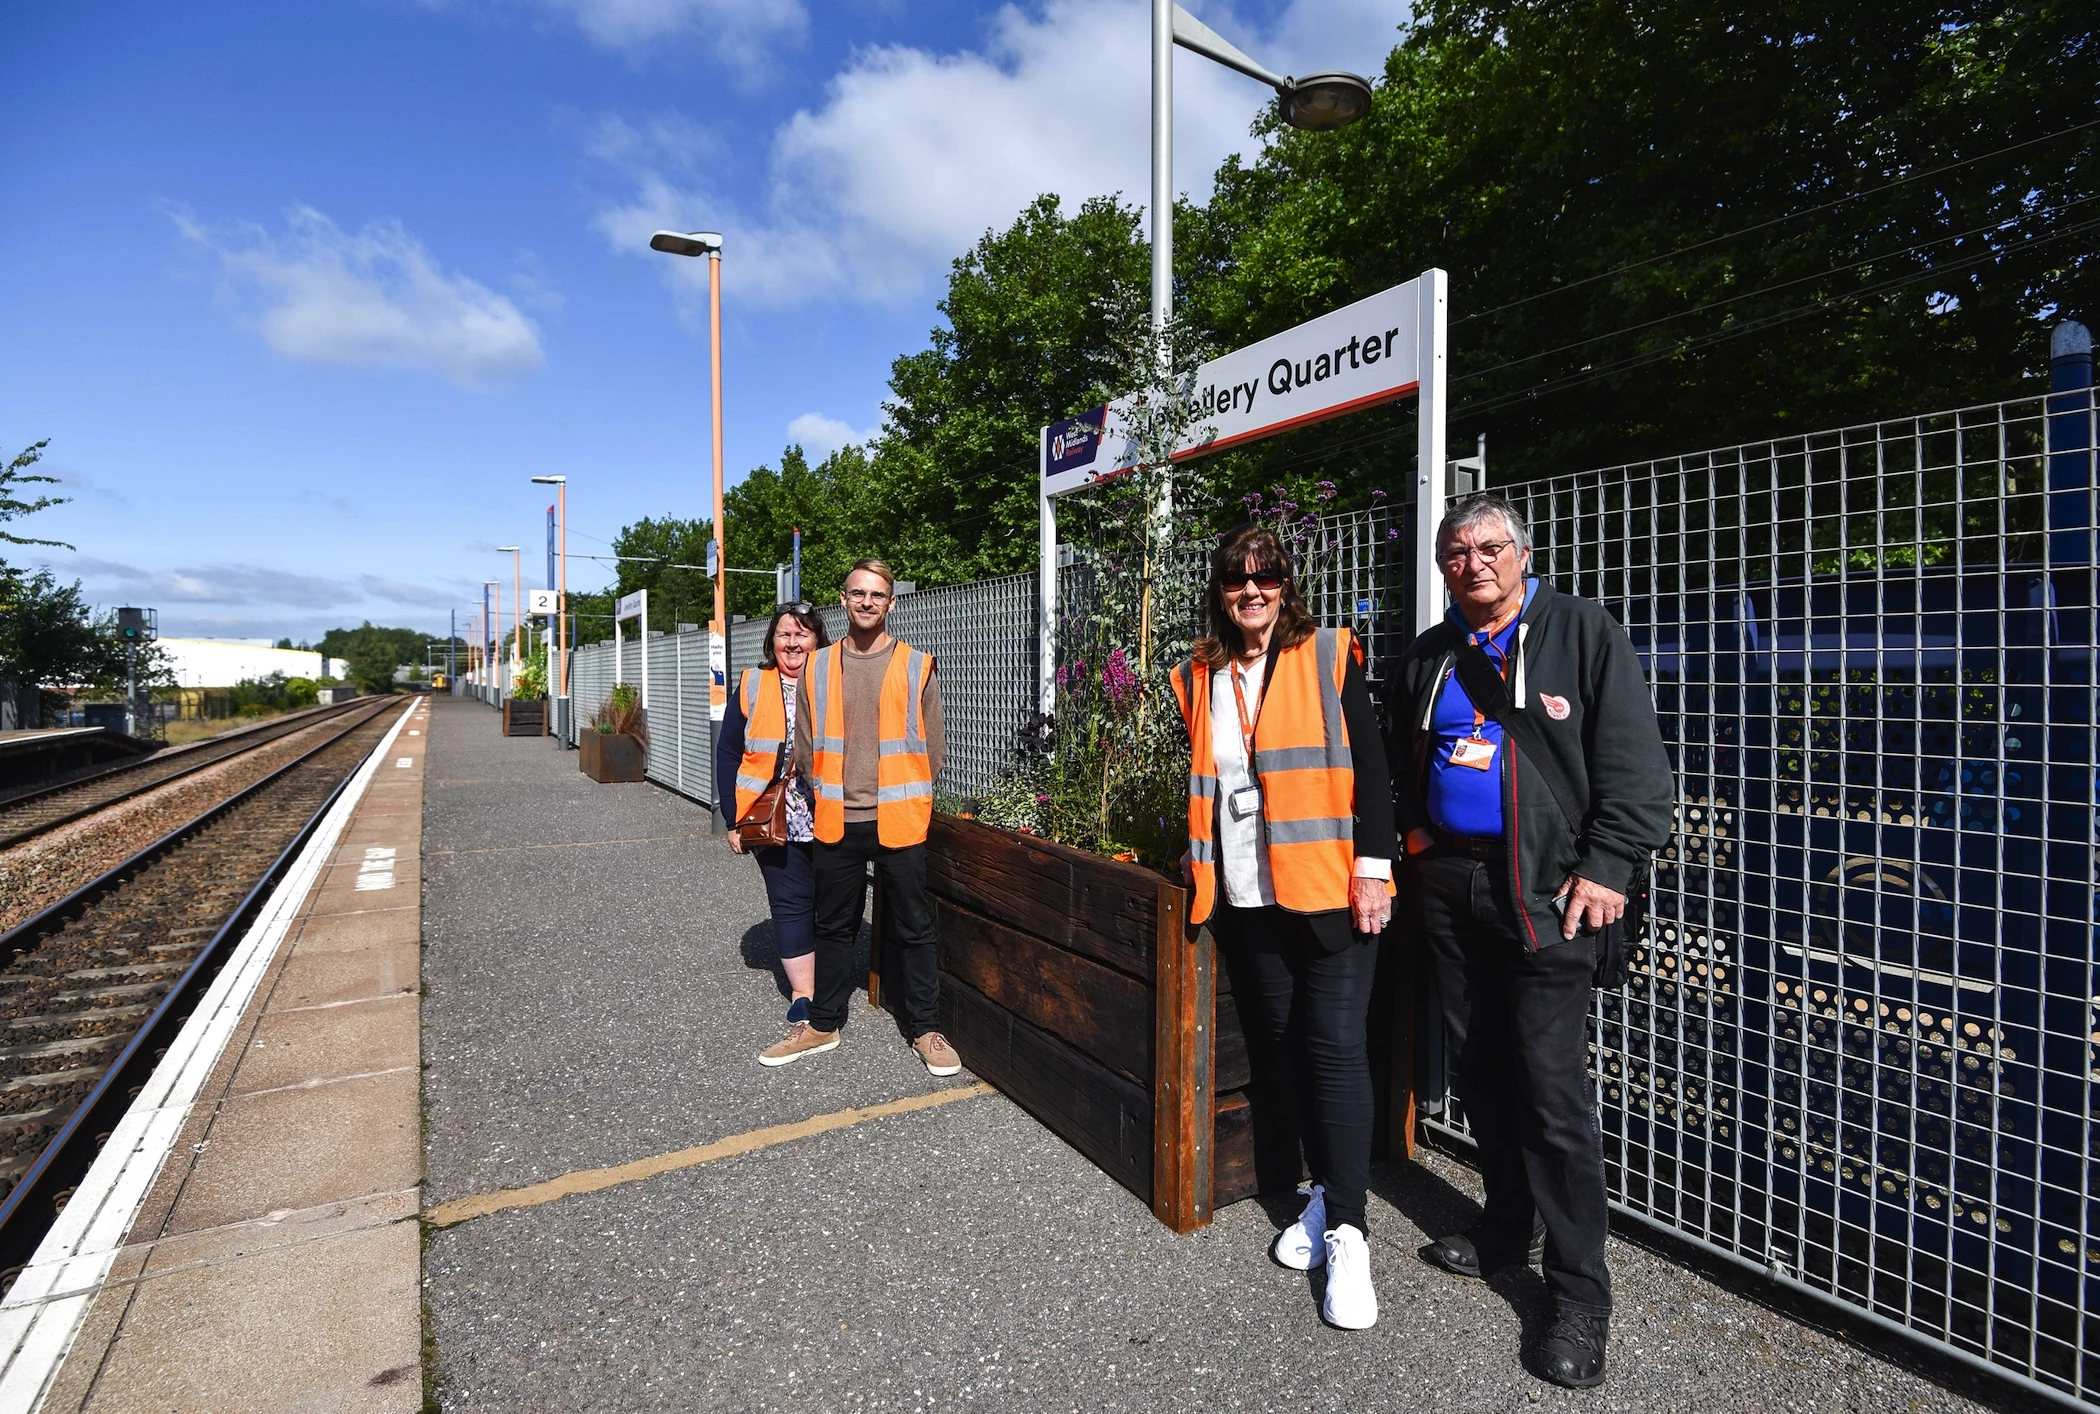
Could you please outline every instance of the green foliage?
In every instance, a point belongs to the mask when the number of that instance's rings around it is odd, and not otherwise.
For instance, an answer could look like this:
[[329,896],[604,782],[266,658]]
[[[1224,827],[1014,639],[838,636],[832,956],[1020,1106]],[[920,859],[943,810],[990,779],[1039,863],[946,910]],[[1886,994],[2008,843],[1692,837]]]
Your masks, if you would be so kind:
[[313,680],[301,677],[288,677],[279,671],[263,677],[240,679],[229,690],[229,699],[234,714],[244,716],[259,716],[313,706],[318,700],[318,686]]
[[[711,519],[645,518],[623,528],[614,539],[614,550],[619,556],[616,585],[609,599],[644,589],[649,591],[650,629],[671,632],[678,621],[705,625],[713,614],[713,586],[704,569],[707,543],[713,533]],[[605,636],[609,636],[611,607],[607,602]]]
[[386,695],[394,690],[394,676],[400,661],[393,645],[377,636],[353,642],[347,662],[346,675],[350,684],[364,695]]
[[391,683],[394,667],[423,663],[429,636],[416,629],[376,627],[368,620],[356,629],[333,628],[325,634],[313,648],[327,657],[354,662],[362,656],[370,659],[387,658],[386,681]]
[[[115,636],[114,614],[95,620],[76,583],[63,585],[46,569],[29,575],[0,565],[0,678],[43,687],[47,711],[63,707],[63,688],[102,694],[123,691],[127,678],[126,648]],[[156,643],[136,646],[133,663],[140,687],[173,686],[174,678],[163,651]]]
[[[49,441],[45,439],[32,445],[16,455],[6,467],[0,469],[0,524],[49,508],[67,503],[69,498],[38,495],[26,500],[16,495],[17,487],[29,484],[57,484],[57,478],[31,472],[30,468],[40,461]],[[61,541],[22,537],[0,529],[0,543],[75,548]]]
[[633,684],[623,683],[614,686],[606,701],[594,712],[588,723],[589,729],[602,734],[618,734],[636,736],[646,749],[649,740],[645,714],[641,706],[639,689]]
[[[1301,133],[1274,126],[1258,160],[1224,165],[1208,208],[1188,213],[1177,256],[1192,318],[1235,347],[1438,266],[1451,272],[1452,454],[1484,430],[1498,481],[2019,394],[2044,368],[2043,318],[2096,309],[2100,266],[2091,256],[2100,130],[2088,125],[2100,74],[2088,8],[2058,0],[1952,5],[1697,6],[1588,0],[1548,7],[1511,0],[1430,0],[1389,60],[1369,118],[1339,133]],[[1404,404],[1280,438],[1241,455],[1240,489],[1312,460],[1353,499],[1412,460],[1413,414]]]
[[513,680],[512,696],[521,700],[541,700],[547,697],[547,652],[544,640],[520,668]]

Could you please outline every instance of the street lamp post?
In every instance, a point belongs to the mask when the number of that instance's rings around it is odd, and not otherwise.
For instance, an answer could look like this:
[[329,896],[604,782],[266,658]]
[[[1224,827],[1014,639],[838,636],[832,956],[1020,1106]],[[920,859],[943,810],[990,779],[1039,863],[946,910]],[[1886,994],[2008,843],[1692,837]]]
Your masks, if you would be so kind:
[[1173,225],[1172,121],[1173,49],[1176,44],[1269,85],[1277,92],[1281,116],[1291,126],[1316,131],[1343,127],[1368,114],[1373,94],[1368,80],[1342,71],[1327,71],[1299,79],[1272,73],[1213,31],[1173,0],[1152,0],[1151,289],[1151,323],[1162,361],[1171,367],[1168,333],[1172,315]]
[[718,569],[725,571],[714,576],[714,615],[716,631],[726,635],[728,630],[726,607],[726,571],[727,561],[723,474],[722,359],[720,321],[720,266],[722,236],[715,232],[691,232],[657,231],[650,240],[652,250],[688,257],[707,257],[709,264],[711,378],[713,531]]
[[[485,676],[489,684],[495,688],[495,703],[500,704],[501,694],[500,674],[497,667],[496,650],[500,637],[500,580],[483,581],[484,624],[483,628]],[[498,591],[493,597],[491,590]]]

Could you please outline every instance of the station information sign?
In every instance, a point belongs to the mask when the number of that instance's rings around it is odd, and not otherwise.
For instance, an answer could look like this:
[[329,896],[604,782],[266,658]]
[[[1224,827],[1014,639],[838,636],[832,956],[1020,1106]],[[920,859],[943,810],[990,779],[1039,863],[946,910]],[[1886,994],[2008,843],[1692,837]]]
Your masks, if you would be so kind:
[[[1200,456],[1417,393],[1428,278],[1421,276],[1201,365],[1184,385],[1191,419],[1185,441],[1173,452],[1176,460]],[[1126,398],[1047,426],[1042,435],[1042,492],[1053,498],[1129,469],[1139,460],[1136,444],[1125,423]]]

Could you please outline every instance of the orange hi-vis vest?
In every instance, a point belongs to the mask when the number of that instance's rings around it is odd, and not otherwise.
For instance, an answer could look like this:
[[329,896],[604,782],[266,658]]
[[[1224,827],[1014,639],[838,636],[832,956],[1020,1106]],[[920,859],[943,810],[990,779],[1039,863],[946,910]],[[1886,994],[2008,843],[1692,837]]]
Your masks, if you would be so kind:
[[[1362,653],[1349,628],[1319,628],[1310,639],[1280,652],[1256,719],[1251,770],[1260,787],[1263,824],[1275,896],[1280,907],[1302,914],[1349,908],[1355,832],[1353,758],[1340,698],[1348,657]],[[1191,660],[1176,668],[1170,677],[1191,739],[1188,827],[1195,888],[1191,923],[1207,921],[1216,903],[1217,871],[1214,819],[1219,786],[1211,729],[1211,671]]]
[[744,750],[735,783],[736,820],[741,820],[772,781],[781,763],[781,753],[788,736],[782,680],[777,668],[754,668],[743,671],[739,687],[741,707],[745,720]]
[[[878,840],[885,848],[904,848],[925,841],[932,817],[933,776],[920,713],[924,687],[935,666],[934,658],[897,639],[880,690],[878,710]],[[814,790],[814,834],[818,841],[834,845],[844,838],[845,711],[842,642],[824,649],[805,669],[812,744],[811,784]]]

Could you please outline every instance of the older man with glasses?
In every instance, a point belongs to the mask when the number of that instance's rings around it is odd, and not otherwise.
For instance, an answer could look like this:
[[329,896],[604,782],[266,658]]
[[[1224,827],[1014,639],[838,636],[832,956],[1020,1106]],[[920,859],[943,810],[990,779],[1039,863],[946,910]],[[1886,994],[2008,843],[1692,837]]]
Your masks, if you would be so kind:
[[1603,1381],[1611,1292],[1605,1257],[1608,1215],[1601,1141],[1586,1057],[1592,982],[1623,966],[1628,898],[1643,894],[1649,858],[1671,832],[1675,783],[1641,665],[1625,632],[1601,605],[1560,592],[1531,574],[1531,541],[1522,517],[1508,500],[1488,493],[1458,504],[1438,527],[1438,559],[1452,602],[1446,621],[1417,638],[1395,673],[1392,752],[1398,825],[1405,837],[1414,921],[1425,971],[1436,985],[1465,1119],[1477,1141],[1486,1202],[1476,1227],[1429,1243],[1420,1255],[1448,1272],[1478,1279],[1539,1254],[1555,1317],[1535,1353],[1536,1373],[1560,1386],[1587,1387]]
[[937,939],[925,887],[925,842],[931,821],[934,783],[945,761],[942,706],[933,658],[887,633],[887,619],[894,600],[894,575],[881,560],[861,559],[849,572],[840,598],[848,617],[847,637],[815,657],[806,670],[808,710],[796,714],[794,761],[814,791],[815,995],[808,1018],[761,1057],[772,1066],[837,1048],[854,984],[851,961],[865,906],[867,872],[871,862],[883,881],[885,943],[897,951],[902,983],[900,1013],[912,1047],[931,1075],[950,1076],[961,1070],[960,1058],[938,1028],[939,981]]

